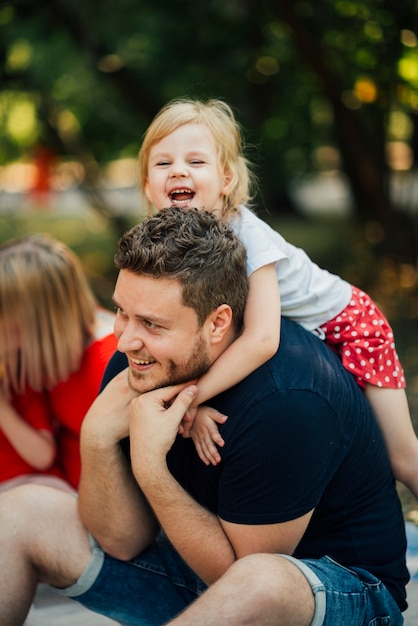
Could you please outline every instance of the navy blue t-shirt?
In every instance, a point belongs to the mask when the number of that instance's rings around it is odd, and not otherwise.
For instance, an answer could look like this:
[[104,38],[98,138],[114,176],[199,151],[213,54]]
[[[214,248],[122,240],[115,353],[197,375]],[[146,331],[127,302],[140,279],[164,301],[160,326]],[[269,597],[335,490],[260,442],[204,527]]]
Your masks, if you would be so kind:
[[[378,427],[363,393],[332,351],[316,337],[283,317],[280,348],[274,357],[240,383],[207,403],[229,416],[220,429],[225,445],[220,451],[222,462],[215,467],[204,465],[197,456],[192,440],[178,436],[167,457],[169,469],[178,482],[202,505],[226,521],[244,524],[272,524],[298,518],[314,508],[315,512],[294,554],[298,558],[318,558],[327,554],[343,565],[366,569],[383,581],[402,610],[406,609],[405,586],[409,577],[405,562],[406,543],[404,521],[385,447]],[[116,352],[105,373],[104,384],[126,365],[125,356]]]

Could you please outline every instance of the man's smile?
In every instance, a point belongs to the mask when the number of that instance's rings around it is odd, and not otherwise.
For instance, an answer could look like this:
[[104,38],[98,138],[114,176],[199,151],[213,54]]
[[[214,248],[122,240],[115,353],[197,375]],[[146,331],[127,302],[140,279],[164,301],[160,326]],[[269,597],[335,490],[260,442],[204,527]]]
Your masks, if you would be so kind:
[[154,363],[156,363],[156,359],[146,358],[140,358],[128,357],[132,365],[139,366],[143,367],[148,366]]

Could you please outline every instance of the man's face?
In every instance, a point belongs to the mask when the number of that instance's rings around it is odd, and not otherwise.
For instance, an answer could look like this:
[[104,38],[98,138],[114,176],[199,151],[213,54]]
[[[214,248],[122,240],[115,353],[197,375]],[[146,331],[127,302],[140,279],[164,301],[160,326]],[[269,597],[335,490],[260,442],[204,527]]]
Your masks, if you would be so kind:
[[113,299],[117,307],[117,312],[114,329],[118,342],[118,349],[126,354],[129,362],[129,380],[132,388],[141,393],[169,385],[193,380],[200,377],[210,367],[207,338],[205,332],[205,324],[200,329],[195,311],[183,304],[181,287],[178,281],[135,274],[128,270],[121,270],[117,280]]

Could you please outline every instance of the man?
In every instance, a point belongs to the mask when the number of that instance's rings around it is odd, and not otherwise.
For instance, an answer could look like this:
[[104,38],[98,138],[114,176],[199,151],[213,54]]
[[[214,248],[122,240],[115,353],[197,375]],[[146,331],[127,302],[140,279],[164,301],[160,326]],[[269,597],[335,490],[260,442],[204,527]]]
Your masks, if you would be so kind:
[[[115,261],[120,270],[114,293],[117,315],[115,327],[120,353],[109,368],[109,382],[86,415],[81,437],[82,471],[78,503],[69,495],[45,488],[21,488],[0,496],[0,613],[6,626],[22,625],[39,579],[52,585],[70,597],[125,624],[238,625],[334,626],[379,623],[402,624],[408,575],[405,563],[405,534],[400,505],[382,439],[365,399],[350,375],[344,371],[335,355],[320,340],[290,321],[283,320],[281,344],[276,356],[238,385],[213,399],[212,406],[229,417],[220,427],[225,444],[220,465],[208,467],[199,460],[191,440],[178,434],[183,418],[197,391],[193,384],[238,335],[242,327],[248,285],[245,275],[245,250],[229,229],[207,213],[190,210],[166,209],[130,231],[121,241]],[[124,450],[129,435],[129,454]]]

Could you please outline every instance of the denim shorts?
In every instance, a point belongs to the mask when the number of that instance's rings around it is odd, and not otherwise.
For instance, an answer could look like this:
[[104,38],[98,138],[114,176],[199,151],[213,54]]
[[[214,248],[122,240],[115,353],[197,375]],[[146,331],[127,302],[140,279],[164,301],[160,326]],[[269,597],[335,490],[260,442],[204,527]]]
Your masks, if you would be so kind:
[[174,549],[164,534],[160,533],[156,541],[136,558],[126,562],[115,559],[103,552],[94,539],[90,536],[90,542],[93,554],[89,565],[74,585],[65,589],[52,588],[56,591],[77,601],[87,608],[107,616],[124,625],[154,626],[163,624],[173,618],[195,600],[207,588],[204,582],[191,570]]
[[[207,587],[184,562],[162,533],[155,542],[138,557],[128,562],[119,561],[104,553],[93,539],[91,539],[93,555],[89,565],[75,584],[67,589],[54,589],[60,593],[76,600],[87,608],[107,616],[124,625],[156,626],[164,624],[173,618],[204,592]],[[382,583],[368,572],[360,569],[350,570],[340,565],[328,557],[299,560],[286,555],[282,555],[296,565],[306,577],[312,588],[315,598],[315,614],[311,626],[402,626],[403,618],[400,610],[389,592]]]
[[402,626],[404,621],[401,611],[390,593],[381,581],[369,572],[360,568],[346,568],[327,556],[317,559],[303,559],[299,560],[287,555],[281,555],[295,564],[306,577],[312,588],[315,598],[315,613],[311,626]]

